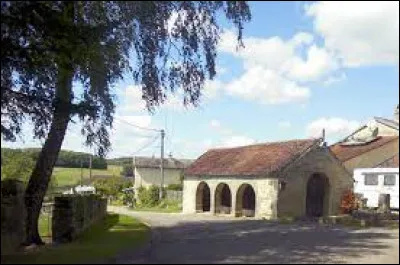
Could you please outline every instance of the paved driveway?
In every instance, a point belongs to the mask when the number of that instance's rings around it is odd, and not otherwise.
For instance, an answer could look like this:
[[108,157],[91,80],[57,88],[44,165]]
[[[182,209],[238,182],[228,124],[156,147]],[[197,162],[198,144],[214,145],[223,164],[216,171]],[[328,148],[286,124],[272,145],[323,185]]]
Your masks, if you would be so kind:
[[125,253],[116,259],[118,263],[255,263],[358,263],[395,264],[399,262],[399,230],[389,230],[378,228],[359,230],[355,230],[344,228],[320,226],[316,224],[292,224],[288,225],[278,224],[260,220],[247,220],[212,216],[204,214],[196,215],[145,213],[127,211],[122,208],[110,207],[110,211],[131,215],[144,221],[152,226],[152,242],[145,248]]

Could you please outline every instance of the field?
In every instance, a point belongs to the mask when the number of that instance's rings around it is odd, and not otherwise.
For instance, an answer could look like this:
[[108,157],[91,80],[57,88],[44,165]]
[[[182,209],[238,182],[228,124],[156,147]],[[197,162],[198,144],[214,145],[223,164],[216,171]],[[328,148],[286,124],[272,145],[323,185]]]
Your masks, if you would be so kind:
[[[79,184],[81,180],[81,168],[67,168],[55,167],[53,171],[52,179],[54,179],[57,187],[59,187]],[[120,166],[114,166],[110,165],[107,169],[102,170],[98,169],[92,169],[92,177],[97,175],[106,176],[119,176],[122,169]],[[89,179],[89,169],[85,168],[83,170],[83,176],[82,180]]]

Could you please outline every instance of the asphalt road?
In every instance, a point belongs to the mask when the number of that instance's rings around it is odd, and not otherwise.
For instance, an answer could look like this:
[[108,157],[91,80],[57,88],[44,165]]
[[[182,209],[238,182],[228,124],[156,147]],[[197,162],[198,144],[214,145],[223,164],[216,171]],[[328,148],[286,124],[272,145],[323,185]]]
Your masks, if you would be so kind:
[[118,207],[109,207],[110,211],[126,214],[140,219],[152,226],[152,238],[150,243],[141,249],[135,249],[122,254],[114,261],[119,264],[140,263],[257,263],[333,263],[354,264],[358,263],[381,264],[399,264],[399,229],[391,230],[380,228],[374,228],[358,230],[336,226],[323,226],[313,223],[291,224],[279,224],[262,220],[237,219],[229,217],[213,216],[205,214],[193,215],[134,212]]

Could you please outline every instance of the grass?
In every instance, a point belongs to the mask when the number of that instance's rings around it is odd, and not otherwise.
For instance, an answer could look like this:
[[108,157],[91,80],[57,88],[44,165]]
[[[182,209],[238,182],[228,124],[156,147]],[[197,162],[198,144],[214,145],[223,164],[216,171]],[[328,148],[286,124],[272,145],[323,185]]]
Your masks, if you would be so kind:
[[182,207],[180,202],[174,201],[170,201],[164,200],[156,206],[152,207],[146,207],[142,206],[131,208],[136,211],[150,212],[169,213],[179,213],[182,211]]
[[39,233],[40,235],[43,239],[51,237],[52,233],[51,234],[52,225],[51,216],[48,214],[41,214],[39,218]]
[[[52,178],[54,178],[57,186],[59,187],[73,185],[80,183],[81,177],[81,168],[70,168],[54,167]],[[92,176],[98,175],[119,176],[122,169],[120,166],[114,166],[110,165],[107,169],[92,169]],[[83,179],[89,179],[90,176],[89,169],[85,168],[83,170]]]
[[137,247],[148,239],[149,235],[149,228],[137,220],[127,216],[112,214],[106,216],[105,220],[94,225],[85,232],[74,242],[57,246],[45,246],[34,252],[9,255],[1,257],[1,263],[10,264],[20,263],[25,264],[56,264],[79,263],[105,263],[118,254],[123,251]]

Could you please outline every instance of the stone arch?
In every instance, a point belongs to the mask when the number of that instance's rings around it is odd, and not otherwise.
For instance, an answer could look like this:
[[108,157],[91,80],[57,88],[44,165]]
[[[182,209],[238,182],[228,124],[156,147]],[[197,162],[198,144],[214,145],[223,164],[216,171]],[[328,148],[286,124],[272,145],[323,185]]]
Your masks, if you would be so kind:
[[199,183],[199,184],[196,191],[196,212],[209,212],[211,207],[211,200],[210,189],[207,183],[203,181]]
[[217,185],[215,192],[215,213],[230,214],[231,212],[232,204],[232,200],[231,191],[229,187],[226,183],[221,183]]
[[256,201],[256,197],[254,188],[249,184],[242,184],[239,188],[236,195],[236,211],[235,216],[239,216],[254,217],[255,215]]
[[320,217],[329,214],[329,208],[330,188],[329,179],[325,174],[321,173],[313,173],[309,178],[307,182],[306,199],[306,215],[310,217]]

